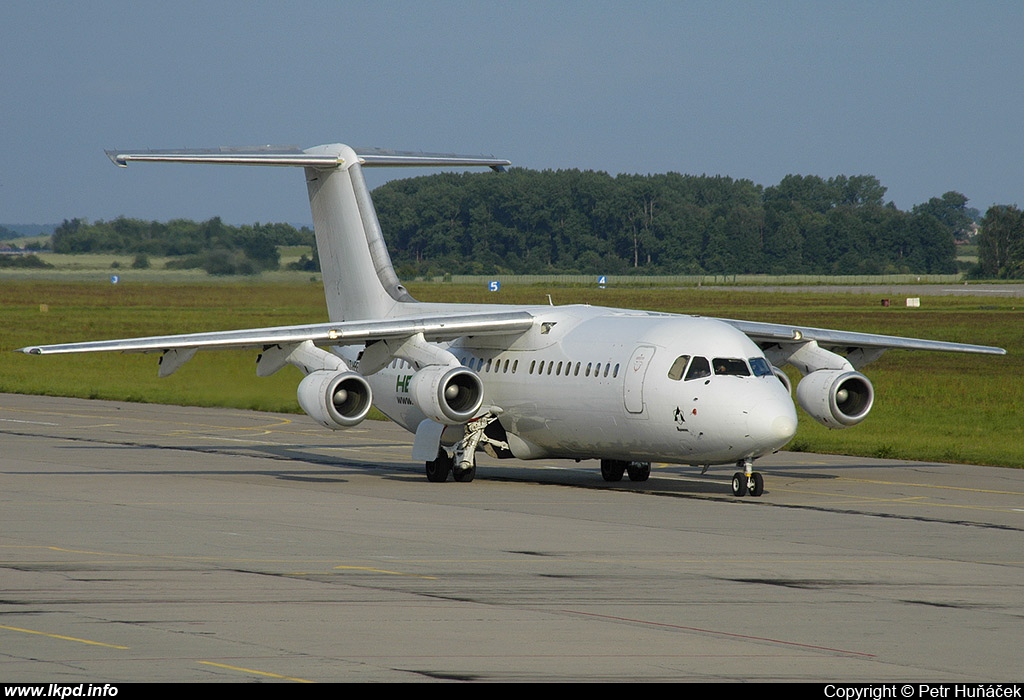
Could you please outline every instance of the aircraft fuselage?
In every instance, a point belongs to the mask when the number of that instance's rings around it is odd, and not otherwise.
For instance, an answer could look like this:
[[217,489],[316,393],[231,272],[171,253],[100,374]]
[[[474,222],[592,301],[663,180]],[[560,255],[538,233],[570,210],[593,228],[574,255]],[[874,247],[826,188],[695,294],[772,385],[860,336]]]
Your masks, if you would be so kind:
[[[706,318],[585,306],[531,307],[538,321],[529,332],[513,337],[495,336],[465,337],[445,346],[461,364],[479,374],[485,389],[484,406],[496,406],[512,455],[523,460],[547,457],[584,459],[593,458],[703,465],[733,463],[777,451],[793,437],[797,422],[794,404],[785,386],[774,376],[761,350],[747,336],[726,324]],[[409,382],[416,369],[397,359],[368,378],[373,388],[375,405],[390,418],[414,433],[425,416],[409,397]],[[696,367],[701,358],[709,365],[706,375]]]

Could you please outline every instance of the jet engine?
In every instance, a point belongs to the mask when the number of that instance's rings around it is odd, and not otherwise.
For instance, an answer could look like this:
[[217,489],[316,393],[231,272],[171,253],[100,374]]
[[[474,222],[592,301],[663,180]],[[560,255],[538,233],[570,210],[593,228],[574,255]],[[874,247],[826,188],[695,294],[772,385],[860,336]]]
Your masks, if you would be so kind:
[[810,373],[798,383],[796,392],[799,405],[813,418],[827,427],[837,429],[849,427],[857,424],[865,418],[872,407],[874,398],[873,386],[866,376],[853,370],[830,370],[822,369]]
[[410,381],[409,390],[414,402],[427,418],[444,425],[457,425],[467,422],[477,414],[483,402],[483,384],[476,373],[462,367],[428,366],[415,373]]
[[297,390],[299,406],[311,417],[325,427],[336,430],[352,427],[360,423],[367,415],[372,403],[372,391],[367,381],[358,373],[347,371],[318,370],[309,374],[300,383]]

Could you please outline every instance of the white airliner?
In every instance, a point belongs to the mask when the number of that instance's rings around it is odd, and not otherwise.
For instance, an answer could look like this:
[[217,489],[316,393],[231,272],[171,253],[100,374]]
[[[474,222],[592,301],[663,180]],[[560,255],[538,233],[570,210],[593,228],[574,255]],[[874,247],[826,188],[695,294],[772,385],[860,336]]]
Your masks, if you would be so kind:
[[871,382],[858,370],[890,348],[1005,355],[1000,348],[783,325],[589,306],[525,306],[422,303],[412,299],[395,274],[361,169],[374,166],[505,167],[510,162],[488,157],[409,153],[332,144],[309,149],[281,148],[106,152],[119,167],[138,161],[303,167],[306,176],[330,323],[28,347],[21,350],[34,355],[104,351],[161,353],[159,375],[168,377],[200,349],[251,348],[259,351],[255,372],[264,377],[291,363],[305,374],[298,387],[298,403],[307,414],[327,428],[341,429],[359,425],[373,405],[415,435],[412,457],[425,463],[429,481],[472,481],[479,448],[496,457],[598,459],[604,480],[647,480],[653,462],[701,466],[737,464],[732,486],[735,496],[761,496],[765,481],[753,468],[754,459],[781,449],[794,435],[798,424],[789,381],[780,368],[789,362],[803,375],[796,388],[797,401],[806,412],[828,428],[845,428],[865,420],[875,399]]

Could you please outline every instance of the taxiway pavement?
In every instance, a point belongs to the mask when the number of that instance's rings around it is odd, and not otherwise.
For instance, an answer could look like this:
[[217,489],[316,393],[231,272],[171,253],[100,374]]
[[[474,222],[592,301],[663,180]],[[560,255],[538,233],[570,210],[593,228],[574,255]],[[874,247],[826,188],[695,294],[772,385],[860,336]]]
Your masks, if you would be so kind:
[[1021,681],[1021,628],[1024,612],[1024,470],[784,453],[759,461],[767,486],[762,498],[732,498],[730,468],[712,471],[656,464],[649,482],[605,484],[594,463],[493,461],[482,457],[474,483],[430,484],[410,457],[411,436],[392,424],[367,422],[352,430],[330,434],[302,416],[0,394],[0,677],[6,682],[246,681],[856,681]]

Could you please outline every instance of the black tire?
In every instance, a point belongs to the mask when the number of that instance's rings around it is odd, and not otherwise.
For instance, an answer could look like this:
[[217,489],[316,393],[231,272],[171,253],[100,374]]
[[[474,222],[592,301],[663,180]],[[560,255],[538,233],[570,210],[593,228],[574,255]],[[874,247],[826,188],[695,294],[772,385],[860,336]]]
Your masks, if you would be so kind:
[[648,480],[651,472],[651,464],[648,462],[632,462],[625,468],[630,481],[637,482],[643,482]]
[[732,484],[733,495],[737,497],[744,497],[747,493],[747,477],[742,472],[736,472],[733,477]]
[[476,470],[476,465],[465,470],[453,469],[452,472],[453,477],[456,482],[466,483],[474,481]]
[[452,469],[453,460],[442,447],[440,448],[436,460],[425,462],[425,470],[428,481],[435,483],[442,483],[447,481],[449,473]]
[[759,497],[764,493],[764,480],[762,475],[755,471],[752,475],[753,485],[750,491],[750,496]]
[[601,459],[601,470],[602,478],[607,482],[616,482],[621,481],[626,468],[626,463],[618,460],[609,460]]

